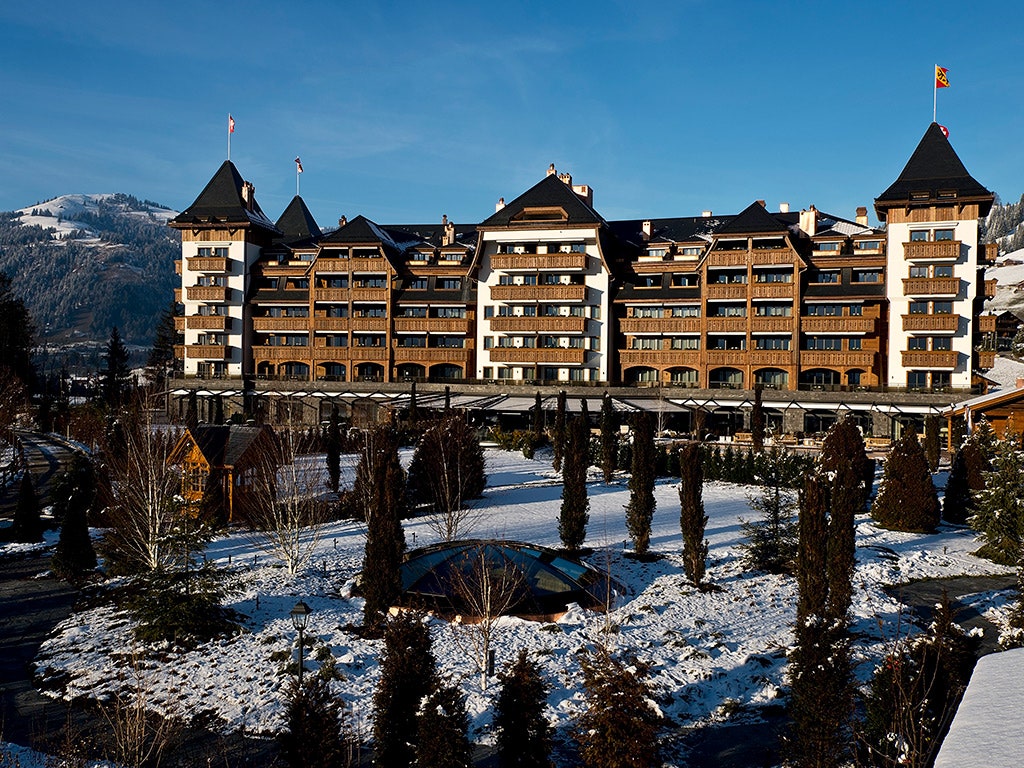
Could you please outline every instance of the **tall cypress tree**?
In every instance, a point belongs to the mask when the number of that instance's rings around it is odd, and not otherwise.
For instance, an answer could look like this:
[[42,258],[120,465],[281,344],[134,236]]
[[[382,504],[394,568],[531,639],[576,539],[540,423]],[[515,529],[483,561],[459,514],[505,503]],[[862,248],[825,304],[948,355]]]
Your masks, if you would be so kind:
[[757,382],[754,389],[754,400],[751,415],[751,435],[754,451],[758,453],[762,452],[764,448],[765,433],[766,427],[766,419],[762,399],[762,393],[763,385]]
[[285,716],[287,726],[278,739],[288,768],[332,768],[348,765],[355,746],[349,742],[345,732],[345,714],[344,703],[331,689],[329,680],[325,675],[318,674],[306,676],[301,687],[295,680],[289,685]]
[[940,521],[940,510],[937,493],[929,472],[923,449],[914,430],[910,429],[892,447],[885,463],[882,479],[872,509],[872,516],[880,526],[894,530],[910,532],[932,532]]
[[121,405],[127,391],[130,372],[129,365],[129,354],[116,325],[111,331],[104,355],[105,366],[101,374],[101,389],[104,401],[109,407],[116,407]]
[[681,484],[679,489],[680,505],[680,524],[682,533],[684,568],[688,577],[695,586],[701,587],[704,580],[708,550],[708,543],[705,539],[705,533],[708,517],[705,513],[702,498],[703,470],[700,458],[700,445],[696,443],[688,443],[680,451]]
[[25,471],[22,476],[10,531],[10,541],[22,543],[37,543],[42,541],[45,528],[41,519],[39,502],[30,472]]
[[979,447],[976,440],[972,437],[966,441],[954,455],[944,491],[942,515],[943,520],[949,523],[963,525],[975,514],[978,494],[985,489],[985,473],[991,470],[991,464]]
[[501,687],[495,703],[494,726],[496,733],[496,749],[500,768],[538,768],[549,765],[549,754],[551,746],[551,729],[544,715],[547,695],[550,687],[542,678],[537,664],[529,659],[525,650],[520,650],[516,659],[499,677]]
[[586,485],[586,474],[589,463],[589,430],[584,416],[580,415],[574,418],[569,426],[565,446],[565,457],[562,469],[563,482],[562,501],[558,525],[561,542],[566,549],[573,551],[580,549],[586,537],[586,530],[589,519],[589,502]]
[[415,768],[469,768],[472,764],[472,750],[468,735],[468,718],[464,696],[458,687],[449,683],[438,683],[425,699],[417,723],[417,741],[415,751]]
[[565,448],[566,436],[566,394],[563,389],[558,393],[555,420],[552,437],[553,459],[553,469],[557,472],[561,471]]
[[76,452],[64,473],[55,481],[51,490],[51,498],[54,517],[61,523],[60,537],[50,565],[57,576],[75,584],[96,568],[97,558],[89,535],[87,517],[97,494],[97,485],[91,462],[85,454]]
[[395,602],[401,591],[400,566],[405,543],[401,517],[405,509],[405,476],[399,461],[397,432],[389,425],[382,425],[368,432],[365,437],[364,447],[356,472],[354,491],[356,502],[366,521],[367,528],[361,587],[365,599],[364,610],[364,624],[371,633],[379,628],[385,614]]
[[941,453],[940,434],[940,427],[938,417],[933,414],[929,414],[925,420],[924,450],[929,469],[933,473],[938,470]]
[[626,517],[627,529],[632,539],[635,552],[641,556],[649,550],[652,521],[656,506],[654,495],[655,479],[655,449],[653,420],[647,411],[638,411],[633,418],[633,445],[631,474],[629,482],[630,498],[626,508]]
[[179,334],[175,325],[175,319],[177,312],[175,303],[171,302],[169,306],[163,312],[157,325],[152,348],[147,359],[146,366],[149,378],[155,383],[158,390],[162,390],[166,387],[168,374],[173,373],[175,362],[174,346],[179,343]]
[[605,484],[611,484],[615,468],[618,448],[617,441],[618,426],[614,408],[610,395],[605,391],[602,402],[600,429],[601,461],[601,467]]
[[1016,440],[1003,440],[997,444],[991,472],[987,473],[985,490],[979,493],[974,515],[969,520],[971,527],[978,531],[984,544],[979,553],[998,562],[1009,565],[1021,563],[1024,532],[1024,451],[1019,448]]

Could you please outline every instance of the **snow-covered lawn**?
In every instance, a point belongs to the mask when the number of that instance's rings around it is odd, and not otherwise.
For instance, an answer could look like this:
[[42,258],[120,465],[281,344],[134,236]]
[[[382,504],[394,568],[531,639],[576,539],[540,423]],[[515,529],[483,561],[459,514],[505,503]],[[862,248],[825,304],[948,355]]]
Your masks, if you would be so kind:
[[[499,668],[523,647],[534,652],[552,686],[548,715],[563,734],[582,707],[580,655],[600,644],[632,651],[649,663],[663,712],[678,726],[701,726],[778,699],[797,601],[794,579],[746,572],[741,561],[742,519],[750,518],[746,487],[712,482],[703,488],[710,547],[708,581],[720,589],[701,593],[688,584],[682,570],[678,483],[659,482],[651,548],[665,558],[649,564],[623,557],[627,537],[623,509],[629,498],[625,477],[606,487],[594,473],[590,483],[589,561],[608,570],[627,590],[608,615],[575,609],[553,625],[504,619],[496,636]],[[333,656],[342,679],[335,683],[364,739],[368,738],[381,642],[363,640],[342,627],[361,623],[362,599],[351,597],[349,587],[361,564],[365,533],[359,524],[344,521],[330,526],[321,541],[311,569],[291,578],[242,533],[217,539],[207,555],[234,572],[231,606],[247,617],[245,632],[184,653],[168,649],[133,666],[130,659],[136,648],[127,616],[108,606],[85,610],[68,619],[43,646],[37,661],[42,677],[67,680],[57,695],[103,697],[123,686],[141,686],[155,708],[197,716],[222,729],[270,734],[282,727],[288,656],[295,636],[288,612],[299,598],[312,607],[307,636],[316,638],[306,660]],[[907,623],[899,605],[882,587],[927,577],[1004,573],[1008,570],[970,555],[977,545],[970,530],[945,528],[933,535],[900,534],[878,529],[864,516],[857,521],[858,557],[853,608],[860,677],[865,680],[886,646]],[[477,504],[472,536],[505,538],[558,547],[557,520],[562,487],[547,455],[530,461],[510,452],[487,450],[488,488]],[[431,626],[438,669],[461,683],[467,697],[474,740],[488,741],[496,683],[483,692],[466,629],[434,619]],[[408,546],[425,546],[438,538],[425,518],[405,522]]]

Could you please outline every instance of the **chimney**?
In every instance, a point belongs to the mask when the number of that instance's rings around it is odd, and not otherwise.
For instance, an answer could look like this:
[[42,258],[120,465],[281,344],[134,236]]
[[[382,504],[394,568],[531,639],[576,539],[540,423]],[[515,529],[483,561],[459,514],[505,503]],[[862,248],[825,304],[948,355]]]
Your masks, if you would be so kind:
[[759,206],[760,204],[760,207],[765,208],[766,204],[765,200],[761,199],[756,201]]
[[856,209],[856,224],[866,227],[869,225],[868,222],[867,207],[861,206]]
[[707,209],[704,209],[701,214],[703,218],[711,218],[713,214],[711,210]]
[[652,223],[649,219],[642,222],[642,236],[644,241],[648,241],[652,234]]
[[338,222],[339,228],[342,228],[346,226],[348,222],[347,221],[347,217],[343,215],[339,218]]
[[554,163],[551,163],[548,168],[547,171],[546,175],[549,176],[556,174],[556,171]]
[[495,212],[501,211],[505,206],[505,202],[502,196],[496,204],[495,208]]
[[790,206],[788,202],[780,202],[779,209],[780,213],[789,213],[790,209]]
[[247,210],[251,212],[254,210],[254,187],[249,181],[244,181],[241,189],[242,198]]
[[816,232],[816,225],[817,211],[812,204],[809,209],[800,211],[799,218],[799,228],[806,234],[811,237],[815,236]]
[[453,244],[455,240],[455,227],[453,222],[449,222],[447,216],[443,214],[442,221],[443,230],[442,237],[442,246],[448,246]]
[[572,185],[572,188],[575,194],[583,200],[588,206],[593,207],[593,190],[587,185]]
[[1016,389],[1020,389],[1024,388],[1024,378],[1020,377],[1017,377],[1019,378],[1016,378]]
[[572,187],[572,176],[567,173],[558,174],[558,179],[568,186]]

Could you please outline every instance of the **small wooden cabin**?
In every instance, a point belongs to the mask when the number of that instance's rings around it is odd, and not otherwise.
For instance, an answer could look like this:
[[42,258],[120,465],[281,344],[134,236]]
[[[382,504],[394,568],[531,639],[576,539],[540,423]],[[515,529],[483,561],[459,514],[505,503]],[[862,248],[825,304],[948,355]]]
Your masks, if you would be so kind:
[[1001,437],[1007,434],[1024,434],[1024,380],[1018,380],[1016,389],[1002,390],[972,398],[950,406],[942,414],[950,425],[948,433],[951,437],[953,432],[951,423],[954,418],[963,418],[967,426],[967,433],[971,432],[975,424],[984,419],[991,425],[996,434]]

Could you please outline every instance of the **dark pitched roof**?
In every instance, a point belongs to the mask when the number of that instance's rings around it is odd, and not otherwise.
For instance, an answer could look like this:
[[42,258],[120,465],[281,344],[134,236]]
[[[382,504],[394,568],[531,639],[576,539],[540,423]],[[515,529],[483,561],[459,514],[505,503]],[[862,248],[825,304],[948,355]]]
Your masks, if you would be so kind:
[[761,233],[777,233],[784,234],[789,232],[789,226],[778,218],[769,212],[758,202],[754,202],[744,210],[728,221],[723,224],[715,231],[716,235],[748,234]]
[[279,231],[254,200],[250,211],[243,198],[243,188],[244,182],[236,167],[229,161],[225,161],[211,179],[195,201],[176,217],[170,223],[184,227],[195,224],[220,224],[253,225],[263,228],[277,235]]
[[[914,152],[896,181],[874,201],[880,218],[884,218],[884,209],[901,204],[913,202],[931,204],[940,199],[940,192],[955,192],[957,200],[978,200],[982,202],[981,215],[986,215],[995,196],[970,175],[952,147],[939,125],[932,122]],[[928,200],[922,200],[917,196],[927,192]]]
[[[514,218],[528,208],[562,208],[567,216],[567,220],[558,223],[599,225],[604,223],[602,217],[555,174],[550,174],[481,223],[479,227],[498,227],[511,225]],[[530,221],[533,226],[543,225],[543,221]]]
[[322,232],[301,197],[296,195],[289,204],[276,223],[277,228],[284,234],[280,240],[281,244],[294,248],[314,245],[322,236]]
[[[638,219],[608,222],[610,229],[620,240],[639,246],[661,243],[678,243],[706,241],[724,221],[722,217],[683,217],[642,220]],[[642,234],[644,221],[651,221],[651,236],[646,242]]]
[[236,466],[245,454],[268,429],[263,427],[236,425],[200,425],[190,431],[196,444],[212,468]]

